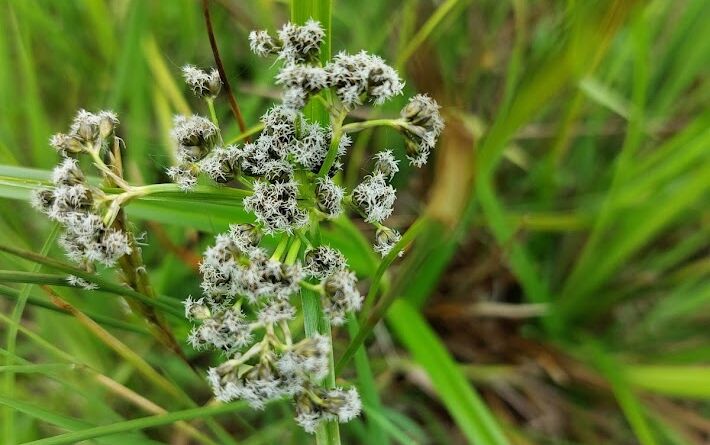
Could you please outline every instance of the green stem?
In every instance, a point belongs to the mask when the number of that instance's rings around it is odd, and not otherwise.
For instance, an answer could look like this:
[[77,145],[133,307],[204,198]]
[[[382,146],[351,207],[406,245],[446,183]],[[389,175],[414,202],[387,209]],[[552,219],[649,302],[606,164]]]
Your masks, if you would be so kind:
[[214,101],[213,99],[209,97],[205,99],[210,113],[210,117],[213,124],[218,128],[219,128],[219,123],[214,105]]
[[248,138],[253,135],[261,131],[264,127],[264,123],[259,123],[243,132],[227,141],[225,144],[228,145],[234,144]]
[[273,253],[271,258],[275,260],[280,260],[287,247],[290,240],[290,237],[286,236],[283,236],[279,242],[279,243]]
[[345,110],[341,110],[331,114],[331,124],[332,134],[330,146],[325,159],[318,173],[319,178],[327,175],[336,159],[338,154],[338,150],[343,133],[342,123],[346,115]]
[[128,191],[132,188],[129,184],[108,167],[103,161],[100,156],[98,150],[91,149],[87,151],[94,162],[95,167],[103,173],[105,177],[109,182],[113,182],[117,186],[123,189]]
[[345,133],[350,133],[364,130],[370,128],[381,126],[388,126],[393,128],[398,129],[406,123],[401,119],[374,119],[365,121],[349,123],[341,127],[341,131]]
[[295,238],[292,243],[288,251],[285,262],[288,265],[293,265],[297,259],[301,246],[301,242],[300,238]]

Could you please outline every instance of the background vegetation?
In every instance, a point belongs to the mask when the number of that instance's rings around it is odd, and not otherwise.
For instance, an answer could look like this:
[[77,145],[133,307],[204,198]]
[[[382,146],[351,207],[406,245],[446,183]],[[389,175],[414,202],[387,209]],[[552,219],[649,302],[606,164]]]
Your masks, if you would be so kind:
[[[443,106],[448,125],[432,164],[424,175],[399,175],[400,198],[391,226],[404,228],[423,213],[418,239],[385,281],[384,298],[394,302],[342,375],[357,382],[364,398],[365,416],[343,427],[343,443],[612,444],[698,444],[710,442],[710,260],[710,122],[708,70],[710,63],[710,3],[704,0],[606,1],[445,0],[363,1],[336,0],[332,10],[333,51],[368,49],[395,64],[412,91],[430,92]],[[57,158],[46,142],[51,134],[65,129],[77,109],[113,109],[119,113],[129,176],[133,183],[163,182],[173,155],[168,138],[171,116],[197,108],[177,75],[182,64],[213,65],[199,3],[191,0],[153,2],[138,0],[3,0],[0,11],[0,245],[37,252],[62,261],[52,226],[25,203],[30,189],[45,181]],[[206,383],[147,336],[143,322],[126,312],[116,293],[67,289],[57,266],[3,253],[0,257],[0,402],[3,406],[0,443],[20,443],[58,436],[38,443],[211,443],[309,443],[312,439],[294,425],[286,402],[256,413],[238,404],[202,406],[211,398]],[[144,200],[129,206],[129,214],[145,236],[143,251],[157,292],[175,301],[199,292],[195,267],[212,234],[246,217],[239,207],[179,198]],[[279,94],[270,87],[275,68],[248,53],[247,34],[252,28],[277,28],[289,18],[289,5],[281,1],[212,1],[212,17],[226,68],[249,126]],[[363,280],[373,276],[379,260],[345,223],[334,225],[327,236],[344,251]],[[395,134],[384,130],[370,133],[351,151],[344,181],[351,184],[363,173],[363,160],[382,147],[404,150]],[[353,323],[336,335],[336,362],[359,330]],[[223,100],[217,111],[234,136],[238,131]],[[185,348],[197,368],[205,369],[211,358]],[[175,317],[172,324],[179,340],[186,336],[188,324]],[[388,105],[395,114],[403,102]],[[116,281],[107,271],[101,279]]]

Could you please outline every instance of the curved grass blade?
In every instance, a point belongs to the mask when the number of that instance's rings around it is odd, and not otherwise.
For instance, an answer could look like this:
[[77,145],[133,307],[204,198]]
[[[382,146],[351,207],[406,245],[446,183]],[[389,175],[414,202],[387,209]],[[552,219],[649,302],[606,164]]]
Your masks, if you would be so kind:
[[446,408],[470,443],[492,445],[505,445],[509,443],[494,416],[488,409],[475,390],[468,382],[462,372],[436,334],[409,302],[400,299],[395,301],[387,315],[387,319],[395,334],[427,373]]

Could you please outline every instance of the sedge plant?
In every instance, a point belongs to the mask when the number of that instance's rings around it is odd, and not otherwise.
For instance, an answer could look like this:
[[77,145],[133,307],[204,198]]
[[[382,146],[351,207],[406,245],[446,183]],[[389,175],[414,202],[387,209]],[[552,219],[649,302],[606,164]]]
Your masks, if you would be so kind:
[[[295,406],[295,421],[308,433],[338,438],[337,422],[348,422],[360,414],[362,406],[357,386],[335,380],[331,327],[344,325],[364,304],[357,278],[344,254],[321,240],[320,227],[345,214],[355,214],[376,229],[372,248],[385,258],[403,254],[404,240],[398,229],[384,224],[392,212],[397,192],[391,184],[402,161],[390,150],[382,149],[372,158],[368,171],[350,191],[339,183],[343,160],[358,131],[381,125],[395,129],[406,139],[407,161],[418,168],[425,164],[444,126],[437,103],[427,95],[414,95],[396,118],[357,121],[349,118],[351,112],[364,104],[378,106],[403,92],[404,82],[382,58],[363,51],[355,53],[340,52],[329,60],[319,54],[326,33],[319,22],[310,19],[302,25],[287,23],[273,36],[266,31],[253,31],[248,38],[252,52],[281,65],[274,82],[283,89],[282,99],[260,117],[261,129],[251,142],[245,134],[241,144],[225,142],[215,108],[224,81],[216,69],[204,70],[187,64],[181,71],[188,88],[203,101],[208,115],[175,115],[171,134],[177,162],[166,170],[174,184],[131,185],[123,177],[122,152],[131,148],[118,134],[119,118],[111,111],[79,111],[67,132],[52,136],[51,145],[62,158],[52,175],[52,186],[34,192],[32,204],[63,228],[59,241],[69,259],[88,273],[95,273],[98,265],[117,269],[124,283],[147,298],[157,299],[141,256],[141,248],[123,209],[131,200],[178,189],[189,195],[203,179],[230,190],[235,203],[253,215],[254,223],[233,224],[204,252],[199,267],[202,295],[184,297],[185,322],[194,325],[187,339],[194,349],[220,351],[222,359],[206,372],[206,381],[218,402],[245,401],[254,409],[262,409],[271,401],[288,398]],[[150,305],[138,300],[129,302],[166,345],[182,357],[181,349],[164,320]],[[328,113],[328,123],[307,119],[302,110],[311,101],[317,101]],[[66,276],[69,285],[94,290],[95,283],[75,275]],[[102,178],[101,186],[90,182],[81,162],[84,158]]]

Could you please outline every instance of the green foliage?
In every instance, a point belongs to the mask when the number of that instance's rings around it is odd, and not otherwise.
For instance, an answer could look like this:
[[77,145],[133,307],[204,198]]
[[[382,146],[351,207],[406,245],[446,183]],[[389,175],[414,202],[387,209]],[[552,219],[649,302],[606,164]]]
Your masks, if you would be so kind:
[[[396,188],[407,195],[394,217],[405,235],[406,256],[378,258],[359,229],[357,218],[339,218],[320,232],[321,239],[342,251],[370,291],[363,316],[334,334],[334,360],[342,374],[328,376],[331,385],[354,381],[362,393],[365,415],[358,421],[318,433],[320,443],[700,443],[709,432],[687,418],[708,416],[710,279],[708,213],[710,201],[710,82],[709,2],[701,0],[562,2],[381,1],[377,2],[305,0],[292,3],[210,1],[217,40],[248,127],[257,132],[257,119],[277,92],[265,89],[276,71],[248,53],[247,34],[253,28],[274,28],[289,19],[319,18],[329,31],[325,54],[362,47],[395,62],[412,90],[427,91],[443,104],[448,126],[435,163],[422,187],[409,187],[410,169],[403,164]],[[46,144],[50,135],[64,127],[77,109],[114,108],[122,118],[120,133],[126,142],[125,171],[134,185],[168,181],[163,173],[174,157],[167,135],[172,114],[198,111],[179,79],[178,66],[188,62],[207,67],[213,63],[198,1],[182,0],[163,2],[96,0],[8,0],[0,3],[0,228],[0,292],[2,443],[170,443],[175,437],[205,443],[313,443],[287,419],[291,410],[280,402],[254,414],[240,404],[210,405],[202,374],[209,357],[187,352],[196,372],[157,343],[140,318],[123,312],[123,298],[135,298],[163,313],[181,343],[188,333],[179,300],[199,290],[195,262],[212,236],[234,223],[251,221],[235,190],[201,185],[190,195],[171,189],[130,201],[126,213],[138,231],[148,232],[142,252],[159,296],[153,300],[122,285],[109,269],[91,275],[65,262],[51,241],[52,226],[26,205],[30,192],[46,184],[57,157]],[[543,317],[512,321],[480,320],[471,304],[494,294],[503,304],[536,303],[546,308]],[[347,179],[360,177],[369,154],[387,146],[402,156],[405,147],[391,132],[376,130],[351,156]],[[518,403],[540,396],[563,422],[564,428],[542,429]],[[306,331],[325,329],[317,298],[304,292]],[[228,137],[242,138],[225,102],[217,104],[217,115]],[[65,286],[68,272],[93,282],[98,290],[79,290]],[[45,285],[95,324],[55,304]],[[318,100],[307,111],[313,119],[328,119]],[[442,302],[457,307],[448,319],[436,314]],[[468,372],[471,366],[491,366],[491,374]],[[395,114],[403,103],[395,101],[381,112]],[[533,364],[534,374],[518,364]]]

